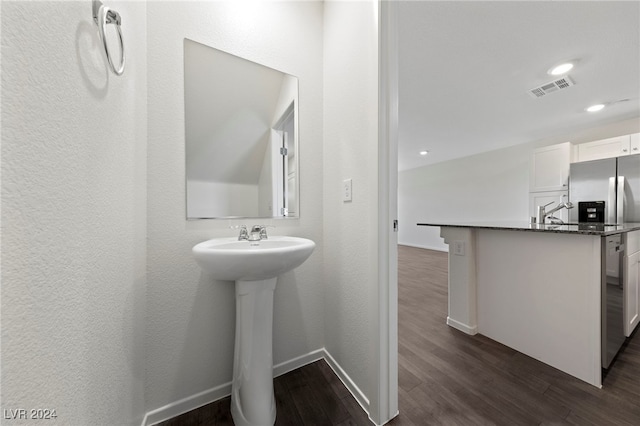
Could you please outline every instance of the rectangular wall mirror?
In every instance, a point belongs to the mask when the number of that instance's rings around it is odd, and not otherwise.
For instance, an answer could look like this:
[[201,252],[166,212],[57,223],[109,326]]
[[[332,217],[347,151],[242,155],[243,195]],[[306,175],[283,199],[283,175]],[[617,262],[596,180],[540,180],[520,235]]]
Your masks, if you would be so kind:
[[235,218],[299,217],[298,81],[295,77],[185,38],[184,43],[184,72],[186,167],[186,219]]

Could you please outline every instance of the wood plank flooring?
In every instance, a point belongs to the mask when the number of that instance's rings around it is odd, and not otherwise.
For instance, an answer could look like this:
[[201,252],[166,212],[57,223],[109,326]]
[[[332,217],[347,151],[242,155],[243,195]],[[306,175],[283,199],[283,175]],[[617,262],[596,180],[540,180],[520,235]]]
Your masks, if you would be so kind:
[[618,357],[613,368],[604,380],[603,389],[598,389],[542,363],[480,335],[469,336],[445,325],[447,310],[447,254],[428,250],[399,246],[399,416],[390,423],[398,425],[640,425],[640,335],[637,331]]
[[[603,389],[599,389],[482,336],[469,336],[447,326],[447,253],[399,246],[399,397],[400,415],[391,421],[391,425],[615,425],[640,425],[640,333],[636,332],[617,359],[614,367],[605,379]],[[319,361],[274,379],[277,410],[276,425],[371,425],[366,414],[324,361]],[[165,426],[232,425],[229,397],[161,423]]]

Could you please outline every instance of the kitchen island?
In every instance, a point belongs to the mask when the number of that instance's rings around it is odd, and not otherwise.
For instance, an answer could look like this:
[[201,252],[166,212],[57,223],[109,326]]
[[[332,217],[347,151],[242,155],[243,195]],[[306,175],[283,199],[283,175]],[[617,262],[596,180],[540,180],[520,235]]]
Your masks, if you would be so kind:
[[539,225],[526,223],[418,223],[419,226],[440,226],[441,236],[449,246],[449,307],[447,325],[469,334],[479,333],[598,387],[602,386],[601,351],[601,320],[602,238],[640,230],[639,223],[613,226],[593,225]]

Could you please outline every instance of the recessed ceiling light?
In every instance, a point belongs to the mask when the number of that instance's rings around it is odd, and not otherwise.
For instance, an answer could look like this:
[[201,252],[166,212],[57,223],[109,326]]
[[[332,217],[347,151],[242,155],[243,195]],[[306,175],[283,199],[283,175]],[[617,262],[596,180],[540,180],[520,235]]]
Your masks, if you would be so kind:
[[593,105],[585,109],[588,112],[596,112],[601,110],[606,106],[603,104],[595,104],[597,105]]
[[574,64],[570,62],[568,62],[556,66],[552,68],[548,71],[548,74],[553,75],[562,75],[566,73],[573,68]]
[[420,151],[419,154],[422,156],[426,156],[429,152],[430,151],[422,150],[424,151]]

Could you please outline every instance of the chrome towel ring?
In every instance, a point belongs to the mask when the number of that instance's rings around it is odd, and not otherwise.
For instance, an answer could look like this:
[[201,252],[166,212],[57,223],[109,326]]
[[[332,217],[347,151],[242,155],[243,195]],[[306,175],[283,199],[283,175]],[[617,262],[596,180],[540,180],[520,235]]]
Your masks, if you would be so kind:
[[[123,38],[121,28],[121,17],[117,12],[105,6],[99,0],[93,0],[93,16],[94,20],[98,26],[100,38],[104,47],[109,66],[114,73],[119,76],[123,74],[125,63],[125,54]],[[121,57],[120,61],[120,65],[117,69],[113,62],[108,46],[106,36],[106,24],[115,24],[119,37]]]

